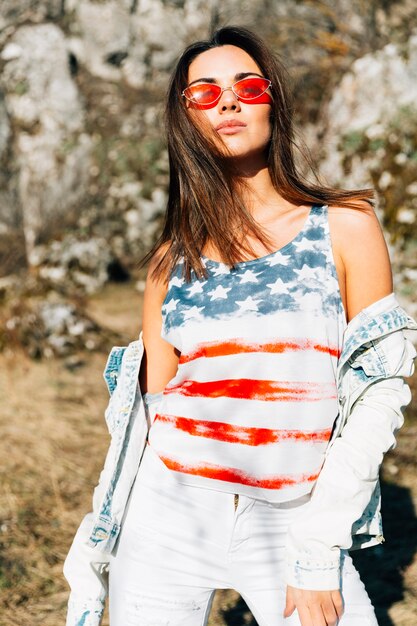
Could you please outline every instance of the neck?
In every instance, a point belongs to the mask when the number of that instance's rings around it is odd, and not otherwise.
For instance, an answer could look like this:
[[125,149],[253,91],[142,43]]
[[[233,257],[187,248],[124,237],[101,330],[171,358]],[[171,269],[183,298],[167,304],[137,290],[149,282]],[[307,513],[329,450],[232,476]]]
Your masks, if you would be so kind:
[[260,223],[266,223],[271,219],[276,218],[277,210],[286,211],[293,206],[290,202],[286,201],[282,195],[274,188],[267,165],[264,162],[256,164],[252,160],[250,164],[246,163],[239,164],[239,171],[247,187],[243,187],[240,192],[245,203],[253,217]]

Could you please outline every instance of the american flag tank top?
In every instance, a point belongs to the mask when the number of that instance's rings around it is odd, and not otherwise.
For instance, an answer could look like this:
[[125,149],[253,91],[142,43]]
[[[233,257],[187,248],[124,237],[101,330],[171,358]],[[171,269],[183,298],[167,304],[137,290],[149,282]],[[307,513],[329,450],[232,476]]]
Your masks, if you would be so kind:
[[209,275],[207,279],[184,281],[181,260],[171,274],[162,310],[162,337],[178,349],[180,354],[177,372],[164,389],[149,431],[148,443],[165,465],[180,482],[275,502],[292,500],[310,492],[323,464],[325,451],[338,412],[336,369],[347,321],[341,297],[331,244],[327,205],[313,205],[302,229],[294,239],[279,250],[256,259],[237,263],[234,268],[201,256]]

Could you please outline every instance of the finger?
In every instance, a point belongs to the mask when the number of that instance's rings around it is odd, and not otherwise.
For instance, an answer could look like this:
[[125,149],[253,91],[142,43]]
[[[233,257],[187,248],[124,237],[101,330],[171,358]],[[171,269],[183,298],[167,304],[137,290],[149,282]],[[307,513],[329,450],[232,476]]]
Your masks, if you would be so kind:
[[307,605],[302,604],[296,606],[300,623],[301,626],[318,626],[313,621],[309,609]]
[[332,598],[333,604],[339,620],[340,620],[344,612],[344,600],[342,595],[340,591],[335,591],[337,592],[332,592]]
[[293,600],[292,593],[291,589],[287,586],[286,597],[286,601],[285,608],[283,614],[285,618],[290,616],[293,612],[295,608],[295,604]]
[[338,620],[338,615],[336,611],[335,607],[332,602],[325,602],[327,603],[323,603],[322,608],[323,615],[325,619],[327,626],[337,626]]
[[[312,623],[315,626],[328,626],[327,622],[323,613],[323,609],[321,605],[317,601],[308,606],[310,614],[312,619]],[[334,626],[333,624],[330,626]]]

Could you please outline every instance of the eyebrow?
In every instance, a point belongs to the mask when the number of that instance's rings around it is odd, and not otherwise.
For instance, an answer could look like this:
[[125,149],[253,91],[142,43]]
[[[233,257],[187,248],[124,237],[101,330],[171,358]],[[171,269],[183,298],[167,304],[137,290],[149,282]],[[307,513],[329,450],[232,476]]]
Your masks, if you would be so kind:
[[[260,74],[256,72],[242,72],[235,74],[234,79],[235,82],[244,78],[248,76],[252,76],[255,75],[263,78],[265,77]],[[194,83],[201,82],[211,83],[213,84],[217,83],[217,79],[210,77],[204,77],[202,78],[196,79],[189,83],[188,86],[190,86],[194,84]]]

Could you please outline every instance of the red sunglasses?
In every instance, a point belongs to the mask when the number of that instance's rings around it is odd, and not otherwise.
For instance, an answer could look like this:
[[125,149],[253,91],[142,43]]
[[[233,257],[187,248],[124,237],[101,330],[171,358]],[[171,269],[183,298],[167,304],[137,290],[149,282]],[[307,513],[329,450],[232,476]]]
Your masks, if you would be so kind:
[[230,87],[223,88],[216,84],[208,83],[199,83],[188,87],[184,89],[181,95],[191,102],[194,108],[211,108],[216,105],[224,91],[231,89],[238,99],[246,103],[254,104],[271,103],[273,98],[265,92],[271,87],[271,80],[261,77],[250,77],[239,80]]

